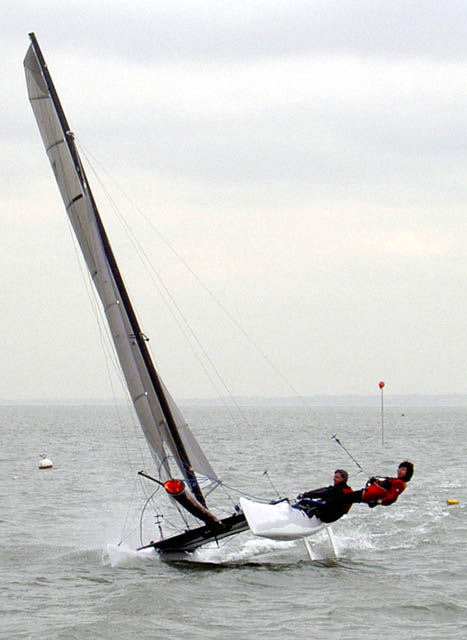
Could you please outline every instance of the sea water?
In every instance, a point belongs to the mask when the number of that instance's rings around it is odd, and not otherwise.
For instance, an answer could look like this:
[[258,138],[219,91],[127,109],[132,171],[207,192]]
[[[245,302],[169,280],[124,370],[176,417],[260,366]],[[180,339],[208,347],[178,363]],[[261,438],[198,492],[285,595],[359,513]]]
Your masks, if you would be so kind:
[[[314,561],[308,557],[303,542],[275,542],[245,534],[198,551],[187,561],[166,560],[151,551],[135,552],[140,533],[136,470],[152,472],[139,431],[115,406],[0,406],[2,498],[0,516],[0,637],[10,640],[44,637],[55,640],[176,638],[180,639],[319,638],[348,640],[405,637],[413,639],[464,638],[467,634],[467,548],[465,530],[467,493],[465,475],[467,408],[392,407],[385,410],[384,445],[378,409],[357,407],[246,407],[240,417],[220,407],[184,407],[184,411],[215,469],[229,485],[249,494],[275,498],[330,484],[335,467],[348,468],[354,490],[361,487],[369,474],[392,475],[398,462],[407,458],[415,463],[415,475],[395,505],[370,509],[365,505],[354,505],[349,514],[333,526],[339,556],[335,558],[325,534],[312,540]],[[40,454],[46,454],[55,466],[49,470],[38,470]],[[336,435],[362,467],[361,471],[331,435]],[[459,505],[447,506],[446,499],[459,499]],[[157,522],[147,535],[157,536]]]

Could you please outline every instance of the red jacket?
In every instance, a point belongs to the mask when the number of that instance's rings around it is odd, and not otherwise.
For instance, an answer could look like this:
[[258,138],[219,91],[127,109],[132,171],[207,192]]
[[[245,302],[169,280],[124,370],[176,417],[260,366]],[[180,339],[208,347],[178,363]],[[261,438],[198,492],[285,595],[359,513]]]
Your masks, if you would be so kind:
[[367,503],[374,502],[378,502],[383,505],[387,506],[394,503],[398,498],[400,494],[406,489],[406,483],[402,480],[398,478],[385,478],[383,479],[377,479],[364,490],[362,496],[362,502]]

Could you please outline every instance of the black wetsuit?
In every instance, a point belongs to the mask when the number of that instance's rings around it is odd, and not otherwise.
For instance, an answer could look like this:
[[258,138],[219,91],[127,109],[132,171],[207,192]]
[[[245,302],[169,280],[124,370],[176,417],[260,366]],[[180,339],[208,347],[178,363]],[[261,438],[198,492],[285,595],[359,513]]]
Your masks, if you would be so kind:
[[321,488],[304,493],[298,496],[298,500],[297,507],[306,512],[309,517],[316,516],[323,522],[328,523],[336,521],[348,512],[351,506],[351,502],[346,498],[353,490],[345,483],[339,483],[339,484]]

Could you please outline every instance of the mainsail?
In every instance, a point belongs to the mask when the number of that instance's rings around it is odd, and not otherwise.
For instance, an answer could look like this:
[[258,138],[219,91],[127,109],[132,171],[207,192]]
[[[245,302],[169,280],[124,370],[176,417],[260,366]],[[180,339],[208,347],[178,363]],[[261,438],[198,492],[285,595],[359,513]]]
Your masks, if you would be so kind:
[[31,42],[24,63],[29,99],[68,215],[103,307],[118,357],[134,407],[151,452],[158,468],[159,479],[166,480],[173,477],[169,462],[174,459],[197,500],[206,505],[199,486],[196,473],[218,482],[213,470],[188,426],[155,369],[146,344],[147,339],[141,330],[119,271],[91,191],[71,132],[40,49],[34,34],[30,34]]

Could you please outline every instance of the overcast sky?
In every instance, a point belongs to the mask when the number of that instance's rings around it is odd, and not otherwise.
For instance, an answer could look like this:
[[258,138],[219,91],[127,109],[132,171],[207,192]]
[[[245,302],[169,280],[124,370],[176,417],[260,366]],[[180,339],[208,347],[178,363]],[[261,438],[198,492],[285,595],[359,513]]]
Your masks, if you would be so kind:
[[[293,1],[225,2],[221,0],[108,2],[32,0],[2,6],[1,41],[3,90],[0,102],[3,164],[0,181],[2,248],[0,255],[2,313],[0,399],[36,399],[110,396],[109,383],[98,330],[80,270],[65,213],[27,98],[22,63],[29,43],[28,32],[36,33],[72,128],[90,161],[88,173],[143,327],[165,382],[176,397],[212,396],[216,393],[175,323],[158,288],[160,277],[230,391],[237,395],[287,396],[293,394],[378,394],[378,380],[386,380],[386,394],[467,392],[467,227],[467,11],[465,2]],[[143,270],[100,184],[106,188],[154,266],[156,278]],[[215,297],[250,337],[245,336],[213,300]]]

